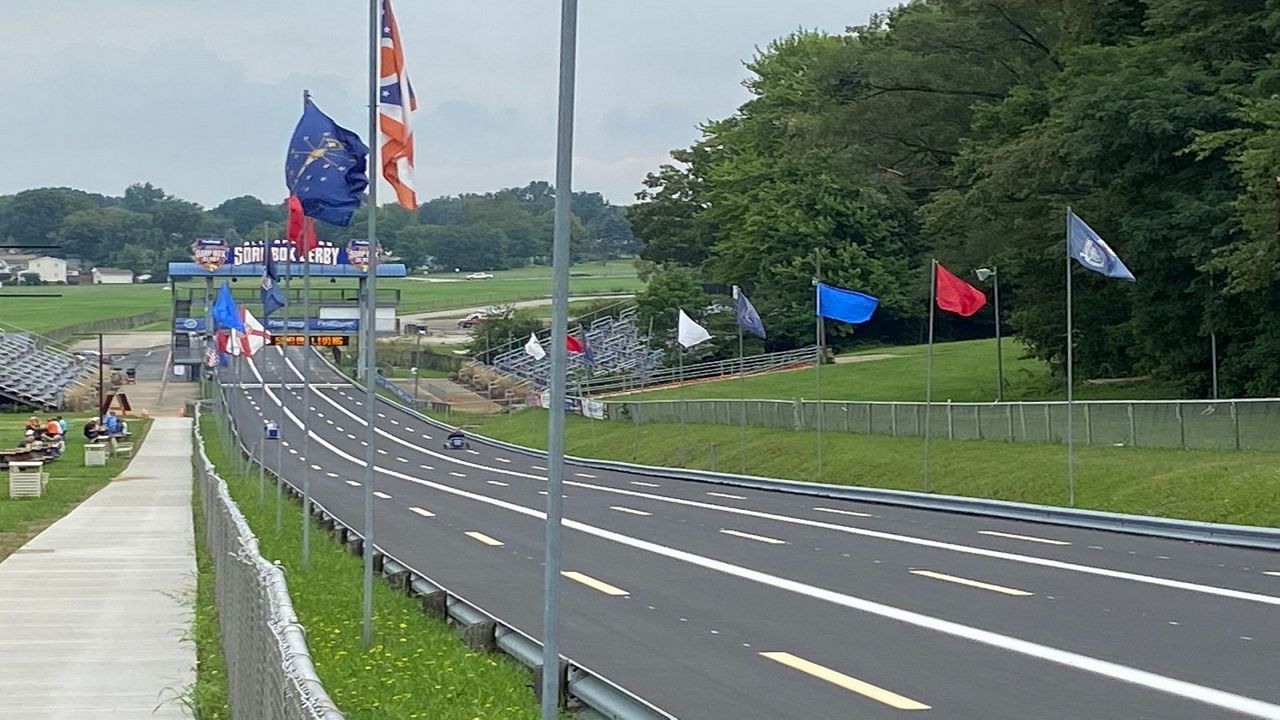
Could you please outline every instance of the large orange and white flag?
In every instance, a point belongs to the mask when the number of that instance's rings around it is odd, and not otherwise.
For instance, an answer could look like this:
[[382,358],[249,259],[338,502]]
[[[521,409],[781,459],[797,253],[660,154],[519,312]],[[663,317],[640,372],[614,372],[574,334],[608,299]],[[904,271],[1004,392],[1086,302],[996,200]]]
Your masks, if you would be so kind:
[[251,356],[271,342],[271,334],[264,328],[263,324],[254,317],[245,306],[241,305],[239,309],[241,318],[245,328],[244,333],[231,329],[227,349],[233,356]]
[[378,123],[382,173],[396,193],[399,204],[408,209],[416,209],[416,192],[414,184],[414,152],[413,135],[410,123],[410,112],[416,109],[417,103],[405,67],[404,58],[397,25],[389,0],[382,1],[381,47],[379,61],[380,90]]

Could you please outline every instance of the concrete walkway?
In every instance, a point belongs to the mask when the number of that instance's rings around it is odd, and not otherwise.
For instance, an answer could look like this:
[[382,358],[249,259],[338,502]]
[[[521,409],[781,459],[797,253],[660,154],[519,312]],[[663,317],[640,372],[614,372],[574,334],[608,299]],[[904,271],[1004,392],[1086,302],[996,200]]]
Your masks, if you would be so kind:
[[193,619],[195,567],[191,501],[192,480],[190,419],[158,417],[127,471],[0,564],[0,716],[6,720],[88,720],[115,718],[172,720],[192,717],[179,698],[194,679],[195,648],[188,639]]

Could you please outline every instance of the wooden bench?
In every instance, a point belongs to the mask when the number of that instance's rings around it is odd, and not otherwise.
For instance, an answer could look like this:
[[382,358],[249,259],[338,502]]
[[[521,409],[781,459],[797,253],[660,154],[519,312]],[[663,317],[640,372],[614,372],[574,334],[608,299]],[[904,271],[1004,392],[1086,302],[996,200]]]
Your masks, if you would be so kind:
[[43,462],[35,462],[11,461],[9,468],[9,498],[34,497],[41,497],[50,475],[42,470]]

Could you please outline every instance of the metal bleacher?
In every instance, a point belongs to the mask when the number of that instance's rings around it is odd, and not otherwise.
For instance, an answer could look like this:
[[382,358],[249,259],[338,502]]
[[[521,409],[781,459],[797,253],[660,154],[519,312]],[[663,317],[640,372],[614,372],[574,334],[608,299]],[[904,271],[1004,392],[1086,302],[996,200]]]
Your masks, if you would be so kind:
[[84,361],[72,354],[43,345],[31,334],[23,332],[9,332],[0,330],[0,396],[19,404],[54,411],[62,406],[69,390],[74,387],[95,382],[94,370]]
[[[632,307],[624,310],[616,317],[600,317],[583,329],[595,363],[590,369],[594,375],[645,374],[663,366],[664,351],[649,347],[648,339],[639,334],[635,321],[636,308]],[[492,362],[494,368],[504,373],[527,381],[537,386],[545,385],[550,372],[549,337],[541,340],[548,357],[537,359],[527,353],[523,345],[518,343],[512,348],[497,355]],[[586,367],[583,356],[577,353],[570,353],[568,359],[569,375],[573,376],[580,368]]]

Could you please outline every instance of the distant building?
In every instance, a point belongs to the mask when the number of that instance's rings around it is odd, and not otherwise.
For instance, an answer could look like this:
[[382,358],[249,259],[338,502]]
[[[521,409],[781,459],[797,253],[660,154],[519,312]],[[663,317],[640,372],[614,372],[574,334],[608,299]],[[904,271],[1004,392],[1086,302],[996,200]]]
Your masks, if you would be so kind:
[[38,274],[42,283],[51,284],[67,284],[68,270],[67,262],[61,259],[47,256],[43,256],[28,261],[25,272]]
[[132,270],[104,267],[92,268],[92,284],[129,284],[133,282],[134,274]]

